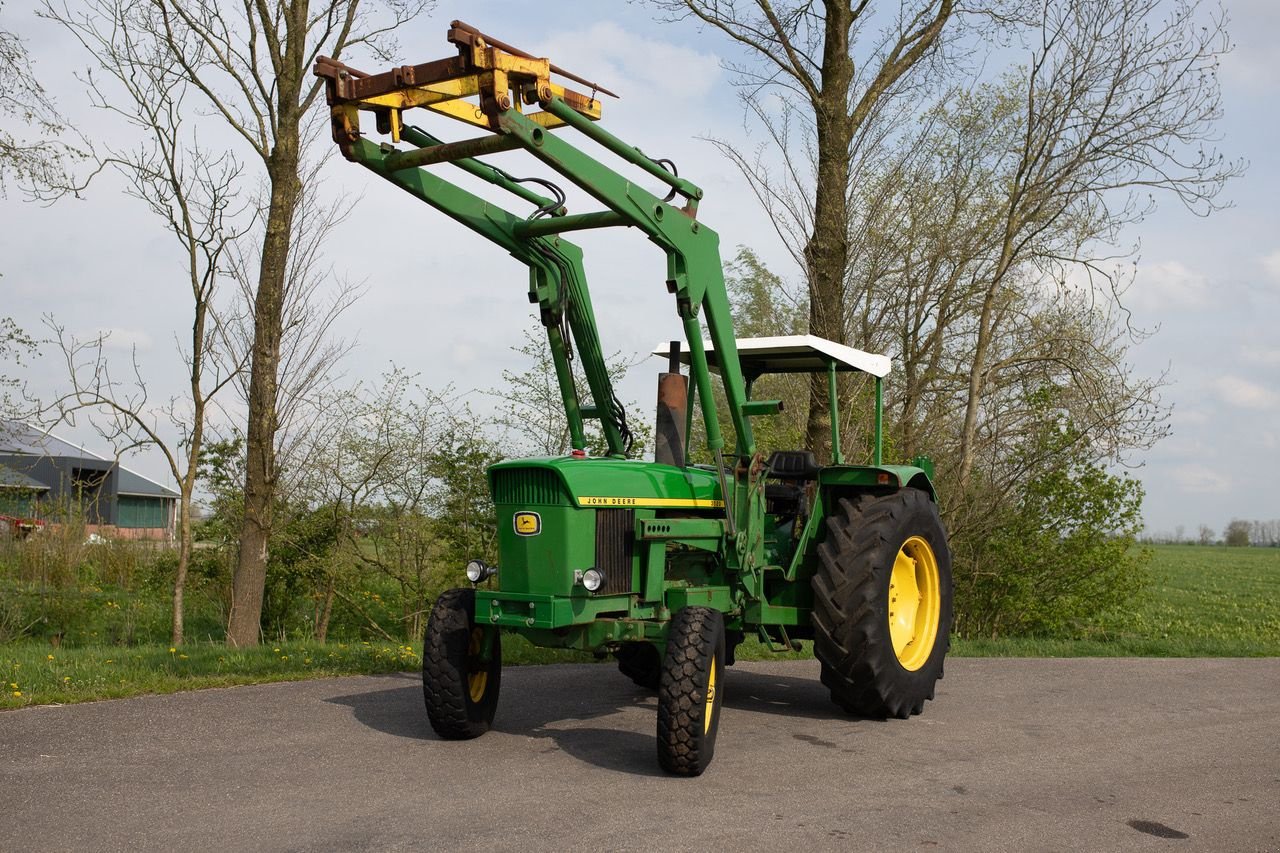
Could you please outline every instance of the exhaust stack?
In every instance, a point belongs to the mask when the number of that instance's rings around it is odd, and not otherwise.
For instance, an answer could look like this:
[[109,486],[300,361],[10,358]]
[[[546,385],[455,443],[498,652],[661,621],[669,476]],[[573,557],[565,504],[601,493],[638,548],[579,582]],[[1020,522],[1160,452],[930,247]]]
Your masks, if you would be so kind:
[[688,379],[680,371],[680,341],[671,341],[669,371],[659,374],[657,399],[655,433],[655,462],[681,467],[686,465],[685,453],[687,430]]

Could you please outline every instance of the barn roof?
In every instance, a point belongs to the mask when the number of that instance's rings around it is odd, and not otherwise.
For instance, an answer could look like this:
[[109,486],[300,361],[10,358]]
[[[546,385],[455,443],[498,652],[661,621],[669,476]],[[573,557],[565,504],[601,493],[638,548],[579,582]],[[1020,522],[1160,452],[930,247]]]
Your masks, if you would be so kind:
[[0,463],[0,488],[30,491],[48,491],[48,486],[22,473]]
[[[179,496],[176,491],[127,468],[116,460],[92,452],[27,423],[10,420],[0,420],[0,454],[72,459],[99,463],[104,470],[114,466],[117,471],[117,494],[128,496],[175,498]],[[43,490],[49,487],[24,475],[20,475]]]

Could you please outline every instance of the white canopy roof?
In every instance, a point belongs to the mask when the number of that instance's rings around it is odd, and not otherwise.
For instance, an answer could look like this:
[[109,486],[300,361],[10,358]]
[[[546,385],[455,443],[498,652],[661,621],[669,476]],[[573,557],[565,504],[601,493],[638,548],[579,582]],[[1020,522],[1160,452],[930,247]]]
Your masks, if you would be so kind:
[[[834,362],[838,371],[860,371],[882,378],[891,371],[892,362],[889,357],[860,350],[811,335],[792,335],[757,338],[741,338],[736,341],[742,368],[748,374],[819,372],[826,370],[828,363]],[[708,362],[713,369],[717,366],[717,356],[710,341],[704,341]],[[669,357],[669,344],[662,344],[653,351],[654,356]],[[682,364],[688,365],[690,360],[687,348],[683,345],[679,357]]]

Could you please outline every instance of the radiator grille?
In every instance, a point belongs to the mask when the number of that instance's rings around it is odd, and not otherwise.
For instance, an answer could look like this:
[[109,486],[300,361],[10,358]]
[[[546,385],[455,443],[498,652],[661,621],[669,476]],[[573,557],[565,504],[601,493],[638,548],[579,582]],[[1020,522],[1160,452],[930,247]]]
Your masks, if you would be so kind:
[[544,469],[505,470],[493,472],[493,496],[495,504],[524,506],[533,505],[557,505],[565,502],[559,478],[554,472]]
[[629,509],[599,509],[596,516],[596,566],[604,572],[606,581],[599,593],[604,594],[620,594],[632,592],[632,558],[634,550],[635,528],[634,511]]

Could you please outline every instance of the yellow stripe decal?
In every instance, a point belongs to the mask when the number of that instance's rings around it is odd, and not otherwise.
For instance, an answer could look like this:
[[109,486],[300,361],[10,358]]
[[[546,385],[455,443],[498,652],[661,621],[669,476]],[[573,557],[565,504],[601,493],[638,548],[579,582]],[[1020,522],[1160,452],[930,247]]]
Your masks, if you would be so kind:
[[591,496],[578,498],[579,505],[585,507],[643,507],[666,508],[724,508],[724,502],[720,500],[700,499],[652,498],[601,496]]

